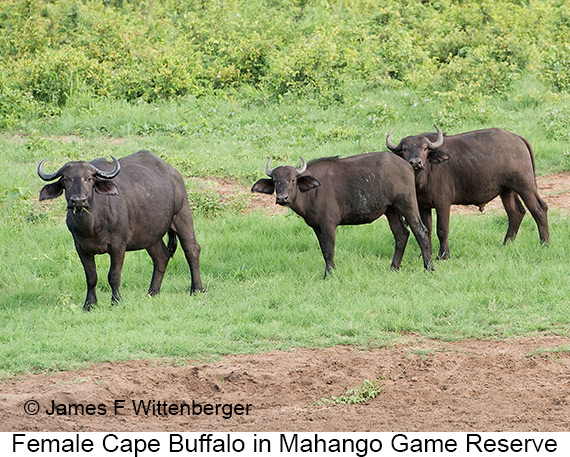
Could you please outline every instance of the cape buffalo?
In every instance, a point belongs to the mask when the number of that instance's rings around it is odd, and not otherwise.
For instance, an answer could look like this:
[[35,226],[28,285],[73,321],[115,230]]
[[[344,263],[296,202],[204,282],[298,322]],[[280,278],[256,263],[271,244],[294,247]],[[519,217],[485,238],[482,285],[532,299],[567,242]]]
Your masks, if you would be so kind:
[[438,257],[444,259],[449,257],[450,251],[448,242],[450,206],[454,204],[479,206],[481,210],[486,203],[500,195],[508,216],[509,224],[504,243],[515,238],[526,210],[519,199],[519,195],[537,223],[541,242],[548,243],[550,239],[547,218],[547,205],[538,194],[536,184],[534,155],[531,147],[527,140],[520,136],[505,130],[496,128],[481,130],[448,136],[443,134],[436,125],[437,133],[427,133],[403,138],[396,147],[391,140],[393,128],[386,137],[386,144],[389,149],[409,162],[415,170],[416,191],[422,220],[428,230],[431,240],[432,224],[431,208],[435,208],[437,215],[437,233],[440,244]]
[[413,170],[405,161],[388,152],[376,152],[344,158],[322,158],[306,163],[303,158],[301,168],[286,166],[270,169],[270,159],[266,166],[266,172],[270,179],[261,179],[253,185],[252,191],[269,194],[276,192],[276,203],[290,208],[304,219],[307,224],[313,229],[318,239],[325,262],[325,278],[334,266],[334,251],[336,228],[340,225],[353,225],[371,223],[385,213],[395,240],[395,250],[391,266],[395,270],[399,269],[409,234],[401,216],[405,218],[420,246],[425,269],[433,269],[431,258],[431,246],[428,241],[427,230],[421,222],[415,193]]
[[[96,159],[90,162],[80,161],[67,163],[54,173],[48,174],[43,171],[44,159],[38,166],[38,175],[45,181],[59,180],[43,187],[40,192],[40,200],[58,198],[64,191],[67,204],[67,225],[73,236],[76,249],[84,268],[87,282],[87,293],[83,308],[88,311],[97,303],[96,292],[97,274],[94,255],[108,253],[111,259],[108,280],[112,290],[112,304],[121,299],[119,288],[125,251],[146,249],[152,259],[154,266],[149,295],[158,294],[169,259],[174,253],[179,238],[191,271],[191,292],[203,290],[199,269],[200,247],[195,238],[192,216],[183,179],[177,170],[148,151],[140,151],[119,160],[113,158],[113,167],[104,159]],[[168,232],[168,248],[163,241],[163,236]]]

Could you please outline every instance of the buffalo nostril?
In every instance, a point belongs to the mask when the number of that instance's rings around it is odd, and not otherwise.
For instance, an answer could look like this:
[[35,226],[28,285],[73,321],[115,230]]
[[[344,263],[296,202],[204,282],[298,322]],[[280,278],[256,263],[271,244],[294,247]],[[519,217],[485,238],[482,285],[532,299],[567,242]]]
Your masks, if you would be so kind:
[[423,162],[421,158],[413,158],[415,159],[410,159],[409,162],[412,167],[416,169],[419,168],[423,168]]
[[70,200],[70,206],[75,207],[87,206],[87,198],[85,197],[71,197]]

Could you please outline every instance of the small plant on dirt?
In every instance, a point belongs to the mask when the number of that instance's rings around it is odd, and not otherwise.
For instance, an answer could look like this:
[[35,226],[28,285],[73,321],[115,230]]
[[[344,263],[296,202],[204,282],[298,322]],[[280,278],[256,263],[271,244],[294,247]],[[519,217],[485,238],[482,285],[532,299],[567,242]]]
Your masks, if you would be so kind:
[[561,360],[560,359],[559,355],[565,355],[570,354],[570,345],[564,345],[554,348],[538,348],[533,351],[525,357],[531,358],[540,357],[553,358],[557,360]]
[[427,359],[428,357],[433,355],[436,351],[432,349],[416,349],[411,351],[408,355],[408,358],[412,359],[412,354],[418,356],[423,360]]
[[348,389],[345,394],[338,397],[332,396],[329,398],[323,398],[310,406],[320,406],[334,404],[366,404],[368,403],[379,395],[381,391],[381,387],[377,382],[385,378],[381,377],[374,381],[366,380],[356,389]]

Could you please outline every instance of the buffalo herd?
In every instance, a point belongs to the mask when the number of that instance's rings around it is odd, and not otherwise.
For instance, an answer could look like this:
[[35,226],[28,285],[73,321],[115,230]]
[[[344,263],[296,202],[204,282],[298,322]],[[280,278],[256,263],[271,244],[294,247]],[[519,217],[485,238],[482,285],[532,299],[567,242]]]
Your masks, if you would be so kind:
[[[344,158],[326,157],[307,162],[301,157],[301,167],[281,166],[272,169],[270,159],[265,170],[268,177],[257,181],[250,190],[266,194],[276,194],[276,204],[290,208],[315,231],[325,262],[325,278],[334,268],[335,235],[338,226],[370,223],[385,214],[394,237],[395,248],[390,269],[399,270],[409,235],[408,225],[420,247],[425,270],[432,271],[432,209],[436,210],[439,245],[438,259],[449,258],[449,218],[451,205],[476,205],[481,209],[495,197],[500,196],[508,217],[508,227],[504,243],[515,238],[525,212],[521,199],[536,221],[541,243],[550,242],[546,204],[537,192],[533,150],[525,138],[502,129],[487,129],[447,136],[436,126],[436,132],[404,137],[396,146],[392,141],[393,128],[386,137],[387,151],[362,154]],[[119,288],[125,252],[146,249],[155,265],[148,294],[158,294],[167,265],[175,251],[179,240],[189,265],[191,276],[190,293],[203,290],[199,267],[200,247],[196,240],[188,197],[182,175],[174,168],[148,151],[140,151],[119,160],[112,158],[113,164],[103,160],[69,162],[53,173],[44,172],[45,159],[38,166],[38,175],[45,181],[54,181],[41,188],[39,200],[52,199],[64,194],[67,202],[66,222],[85,272],[87,292],[83,308],[89,311],[97,302],[96,294],[97,274],[94,255],[108,253],[111,259],[108,277],[114,303],[121,299]],[[168,234],[167,244],[162,238]]]

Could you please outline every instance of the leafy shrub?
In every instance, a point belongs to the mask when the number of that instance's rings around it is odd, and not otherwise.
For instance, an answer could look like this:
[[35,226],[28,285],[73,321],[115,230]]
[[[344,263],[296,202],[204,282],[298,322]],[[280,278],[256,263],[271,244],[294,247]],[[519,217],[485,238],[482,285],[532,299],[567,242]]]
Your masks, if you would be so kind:
[[41,110],[34,101],[31,94],[23,92],[11,86],[0,76],[0,129],[10,128],[20,119],[26,116],[40,117]]
[[556,140],[570,140],[570,108],[566,107],[562,107],[553,109],[542,114],[539,119],[545,133],[548,138]]
[[302,39],[302,43],[297,43],[279,59],[274,61],[271,75],[267,76],[266,81],[272,92],[278,95],[282,95],[287,93],[304,94],[315,92],[322,95],[327,95],[339,88],[342,81],[342,70],[347,66],[335,41],[338,30],[317,29],[311,36]]
[[542,78],[557,91],[570,91],[570,73],[567,68],[570,68],[570,44],[566,42],[562,42],[548,46],[545,51],[544,55]]
[[421,93],[440,93],[447,101],[458,97],[465,101],[477,103],[489,96],[504,96],[523,73],[536,74],[555,91],[568,91],[570,84],[567,68],[570,63],[570,48],[566,41],[570,28],[570,7],[568,2],[501,0],[494,2],[475,0],[471,2],[406,0],[303,1],[231,0],[224,2],[180,2],[173,0],[142,2],[131,0],[4,0],[0,18],[0,126],[7,126],[27,112],[31,117],[54,114],[72,98],[83,94],[132,102],[157,100],[239,90],[265,100],[290,94],[316,98],[329,104],[345,102],[349,85],[357,83],[382,88],[404,88]]
[[34,56],[33,60],[20,62],[23,66],[18,70],[21,75],[22,89],[27,90],[35,100],[58,107],[64,106],[68,98],[72,96],[74,91],[83,86],[84,82],[91,72],[89,59],[84,55],[82,50],[77,50],[66,46],[55,49],[48,49]]

